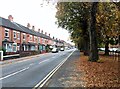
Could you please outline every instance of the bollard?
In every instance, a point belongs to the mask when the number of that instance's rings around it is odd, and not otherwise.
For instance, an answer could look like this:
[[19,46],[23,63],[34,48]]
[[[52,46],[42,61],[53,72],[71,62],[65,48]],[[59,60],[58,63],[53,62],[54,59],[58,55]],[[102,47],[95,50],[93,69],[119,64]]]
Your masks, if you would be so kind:
[[0,51],[0,59],[2,62],[3,58],[3,51]]

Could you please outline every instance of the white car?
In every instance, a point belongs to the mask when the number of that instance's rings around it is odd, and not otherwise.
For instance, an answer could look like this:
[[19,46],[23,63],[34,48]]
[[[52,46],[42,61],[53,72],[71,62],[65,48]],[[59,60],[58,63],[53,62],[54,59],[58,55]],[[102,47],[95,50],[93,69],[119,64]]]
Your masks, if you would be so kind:
[[57,48],[53,48],[52,51],[52,53],[57,53],[58,51],[58,49]]
[[60,51],[64,51],[64,48],[60,48]]

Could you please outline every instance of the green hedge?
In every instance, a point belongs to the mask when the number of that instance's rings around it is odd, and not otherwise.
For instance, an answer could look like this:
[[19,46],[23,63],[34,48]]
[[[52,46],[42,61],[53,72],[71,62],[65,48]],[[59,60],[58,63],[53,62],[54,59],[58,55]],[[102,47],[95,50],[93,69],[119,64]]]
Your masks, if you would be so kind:
[[6,49],[2,47],[0,47],[0,51],[3,51],[3,55],[5,55],[6,51]]
[[29,56],[40,54],[40,52],[38,51],[28,51],[24,52],[20,52],[20,57],[24,57]]

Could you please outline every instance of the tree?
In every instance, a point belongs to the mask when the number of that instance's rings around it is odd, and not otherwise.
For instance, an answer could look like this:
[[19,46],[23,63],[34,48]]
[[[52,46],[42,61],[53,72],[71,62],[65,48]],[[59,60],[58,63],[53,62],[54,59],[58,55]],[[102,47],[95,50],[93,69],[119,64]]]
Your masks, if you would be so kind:
[[89,14],[90,3],[77,3],[79,2],[73,3],[69,2],[65,3],[66,2],[60,2],[62,3],[57,3],[57,11],[56,15],[57,21],[58,26],[66,29],[71,33],[71,37],[76,44],[79,45],[79,46],[81,49],[80,44],[81,46],[84,42],[84,47],[83,45],[84,50],[84,54],[87,55],[88,55],[89,45],[89,40],[88,27],[89,23],[88,25],[89,16],[90,12]]
[[[109,53],[108,46],[111,41],[109,40],[114,39],[116,39],[116,33],[118,36],[119,30],[119,28],[118,28],[120,25],[119,14],[116,10],[116,7],[114,7],[113,3],[107,3],[107,5],[106,6],[103,2],[103,5],[98,4],[98,2],[89,3],[67,2],[57,2],[57,7],[56,5],[57,11],[56,15],[57,21],[58,26],[64,28],[70,32],[71,33],[71,37],[72,39],[79,47],[80,48],[83,46],[85,51],[89,49],[90,46],[90,50],[89,59],[91,61],[96,61],[99,59],[98,50],[98,44],[104,43],[106,49],[105,54]],[[83,45],[84,43],[86,45]],[[101,8],[102,6],[102,10]],[[115,15],[114,13],[115,11]]]
[[109,55],[109,44],[111,43],[111,39],[116,39],[118,34],[120,30],[119,31],[120,21],[119,23],[120,19],[120,13],[117,8],[114,4],[115,3],[99,3],[97,15],[97,33],[101,34],[100,35],[99,37],[100,37],[102,41],[100,42],[105,44],[105,55]]
[[[92,61],[97,61],[99,59],[98,54],[97,48],[97,44],[96,27],[96,15],[97,7],[97,3],[93,3],[91,6],[91,3],[75,3],[67,2],[69,3],[61,2],[63,3],[58,3],[57,6],[57,12],[56,17],[58,21],[57,20],[57,24],[61,27],[66,29],[71,33],[73,33],[75,34],[76,30],[79,29],[81,33],[77,33],[76,34],[80,35],[79,36],[78,38],[77,36],[77,41],[76,40],[76,35],[75,37],[74,36],[73,34],[72,35],[76,42],[78,42],[78,45],[80,41],[78,40],[81,38],[83,38],[85,46],[84,44],[85,47],[86,45],[85,50],[88,50],[89,46],[89,40],[90,42],[90,56],[89,60]],[[90,25],[90,30],[89,27],[89,23]],[[90,13],[91,10],[91,15]],[[88,30],[89,28],[89,32]]]
[[93,2],[92,5],[91,9],[91,13],[90,26],[89,32],[90,40],[90,51],[89,60],[92,61],[97,61],[99,59],[98,52],[97,41],[97,37],[96,33],[97,35],[96,30],[96,18],[97,8],[98,2]]

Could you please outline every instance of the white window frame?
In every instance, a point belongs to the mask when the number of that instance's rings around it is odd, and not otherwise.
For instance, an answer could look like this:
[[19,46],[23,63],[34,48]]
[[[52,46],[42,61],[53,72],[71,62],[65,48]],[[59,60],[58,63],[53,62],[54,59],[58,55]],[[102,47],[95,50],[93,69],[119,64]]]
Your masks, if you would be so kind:
[[38,37],[36,37],[35,39],[37,42],[38,38]]
[[40,44],[40,37],[38,37],[38,41]]
[[20,46],[17,46],[17,51],[20,51]]
[[[16,52],[17,50],[17,43],[13,43],[13,52]],[[15,47],[15,51],[14,49]]]
[[[23,40],[26,40],[26,35],[27,34],[23,33]],[[24,36],[25,36],[25,37],[24,38]]]
[[17,39],[20,39],[20,32],[17,32]]
[[[9,37],[9,29],[5,28],[5,37]],[[8,35],[6,36],[6,32]],[[7,32],[6,31],[7,31]]]
[[36,36],[34,36],[34,44],[36,41]]
[[43,41],[44,39],[42,37],[42,41],[41,39],[42,43],[45,43]]
[[13,38],[17,38],[17,36],[16,31],[13,31]]
[[30,41],[32,41],[33,37],[34,36],[30,35]]

